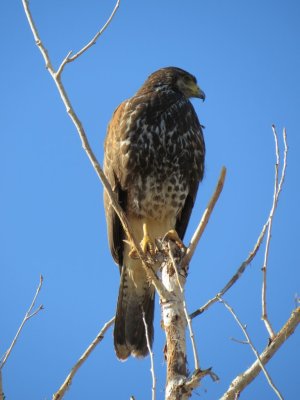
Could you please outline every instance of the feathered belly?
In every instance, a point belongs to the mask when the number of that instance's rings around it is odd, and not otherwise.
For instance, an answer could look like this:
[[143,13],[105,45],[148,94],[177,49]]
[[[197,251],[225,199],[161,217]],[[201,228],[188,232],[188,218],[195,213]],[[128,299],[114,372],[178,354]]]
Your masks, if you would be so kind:
[[128,208],[134,216],[161,220],[167,218],[175,218],[184,205],[188,192],[188,185],[184,180],[182,174],[173,172],[169,177],[163,177],[159,174],[152,174],[146,177],[137,176],[128,194]]

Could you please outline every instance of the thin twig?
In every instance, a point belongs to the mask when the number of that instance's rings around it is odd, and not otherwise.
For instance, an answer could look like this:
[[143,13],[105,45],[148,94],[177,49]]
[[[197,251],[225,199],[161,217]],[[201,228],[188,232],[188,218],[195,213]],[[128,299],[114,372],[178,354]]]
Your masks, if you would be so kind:
[[278,181],[278,173],[280,165],[279,147],[278,142],[278,138],[275,126],[272,124],[272,130],[274,138],[275,146],[275,154],[276,158],[275,167],[274,188],[273,195],[273,201],[272,206],[269,217],[268,229],[267,230],[264,258],[262,270],[263,277],[262,282],[262,319],[264,322],[270,338],[273,339],[275,335],[275,333],[268,319],[267,314],[267,300],[266,296],[267,290],[267,268],[269,252],[271,236],[272,225],[273,221],[274,212],[276,208],[277,201]]
[[300,296],[298,296],[297,292],[294,296],[294,300],[295,308],[297,308],[299,306],[300,302]]
[[278,196],[280,193],[282,189],[285,178],[286,173],[287,161],[288,148],[287,139],[287,135],[286,128],[284,128],[283,131],[284,152],[283,160],[284,159],[282,171],[281,176],[278,187],[278,191],[277,200],[278,202]]
[[236,321],[243,333],[246,339],[247,344],[248,344],[255,355],[259,364],[259,365],[263,372],[270,386],[276,394],[279,399],[283,400],[283,398],[279,391],[276,387],[271,378],[269,374],[265,368],[263,363],[262,362],[259,354],[252,342],[245,327],[241,322],[237,315],[233,309],[225,300],[220,297],[219,296],[219,301],[223,304],[232,315]]
[[[148,276],[161,298],[166,298],[167,294],[163,286],[154,271],[146,256],[142,250],[128,222],[126,215],[116,199],[116,197],[90,145],[86,134],[82,124],[75,111],[68,96],[61,79],[61,73],[58,75],[54,70],[50,58],[46,49],[42,42],[30,11],[29,7],[28,0],[22,0],[23,6],[36,43],[42,54],[47,68],[54,81],[67,112],[69,116],[76,128],[80,138],[82,146],[105,189],[110,199],[112,205],[119,218],[127,237],[136,251]],[[82,51],[77,57],[83,53]]]
[[64,68],[67,63],[71,61],[70,58],[71,53],[72,55],[72,51],[69,51],[67,55],[62,62],[59,67],[55,74],[56,74],[56,78],[59,78],[62,73]]
[[143,321],[145,328],[145,332],[147,344],[148,349],[150,357],[150,363],[151,367],[150,369],[152,377],[152,400],[156,400],[156,379],[154,367],[154,359],[153,354],[150,343],[149,337],[148,328],[145,317],[145,313],[143,311],[142,315]]
[[71,55],[72,51],[69,52],[61,64],[57,71],[57,76],[59,76],[62,72],[66,64],[73,61],[83,54],[86,51],[92,46],[95,45],[98,39],[109,25],[111,22],[120,4],[120,0],[117,0],[117,1],[113,10],[110,16],[104,25],[88,43],[79,51],[71,57]]
[[277,334],[274,339],[271,343],[267,345],[263,352],[259,355],[260,363],[257,359],[249,368],[234,379],[231,383],[228,390],[223,395],[220,400],[233,400],[237,399],[239,394],[254,380],[261,371],[261,367],[260,362],[264,365],[271,359],[276,352],[282,345],[294,332],[300,322],[300,306],[294,310],[288,320]]
[[5,400],[5,396],[3,391],[2,376],[2,369],[0,369],[0,400]]
[[235,342],[240,344],[247,345],[248,345],[248,342],[246,341],[240,340],[233,337],[230,338],[230,339]]
[[69,388],[76,373],[92,352],[103,339],[106,332],[113,323],[114,323],[115,317],[114,317],[104,324],[104,325],[93,341],[88,347],[73,367],[71,371],[67,377],[64,382],[55,394],[53,395],[52,400],[59,400],[63,398],[66,392]]
[[185,394],[189,394],[184,398],[190,398],[192,391],[198,387],[201,380],[206,376],[210,376],[210,378],[214,381],[212,382],[217,382],[220,380],[218,376],[213,372],[211,368],[207,368],[209,369],[201,370],[195,370],[189,378],[184,382],[183,387],[183,393]]
[[267,310],[267,270],[272,228],[274,215],[278,202],[279,195],[281,191],[285,176],[286,172],[287,158],[287,147],[286,134],[285,130],[283,131],[284,151],[284,155],[283,164],[280,181],[280,183],[278,179],[280,164],[280,157],[279,152],[278,137],[276,129],[274,125],[272,125],[272,129],[274,137],[275,145],[275,152],[276,156],[275,171],[274,186],[273,201],[272,206],[269,217],[264,258],[262,270],[263,275],[262,290],[262,319],[268,332],[270,339],[273,340],[275,336],[275,333],[268,317]]
[[79,57],[93,45],[94,45],[99,37],[100,36],[101,36],[108,26],[112,20],[120,4],[120,0],[117,0],[117,1],[113,10],[110,16],[104,25],[96,34],[89,43],[85,46],[83,48],[70,58],[70,61],[72,61]]
[[29,1],[27,0],[22,0],[22,2],[26,16],[32,32],[35,42],[39,49],[44,59],[46,66],[46,67],[51,75],[55,73],[50,59],[47,51],[40,39],[38,32],[33,19],[31,13],[29,6]]
[[249,254],[248,258],[244,261],[242,263],[236,272],[223,288],[211,299],[201,307],[189,315],[192,319],[201,314],[205,311],[212,305],[217,302],[218,302],[218,298],[223,296],[234,284],[242,275],[248,266],[252,261],[256,255],[261,245],[267,229],[268,220],[263,227],[261,232],[253,248]]
[[0,361],[0,370],[3,368],[15,345],[26,322],[37,314],[43,309],[43,305],[40,305],[36,310],[32,311],[35,306],[36,301],[42,287],[43,281],[43,277],[44,276],[40,275],[40,280],[34,296],[30,306],[27,311],[21,324],[19,327],[17,332],[10,346],[3,356]]
[[188,265],[195,251],[201,237],[209,220],[210,216],[219,197],[222,191],[224,185],[226,174],[226,169],[223,165],[215,191],[208,204],[204,212],[200,222],[192,238],[187,250],[186,255],[182,261],[182,267]]
[[192,326],[191,319],[187,311],[187,307],[185,299],[184,290],[184,289],[180,281],[177,263],[176,262],[173,255],[171,246],[169,246],[169,255],[173,265],[176,274],[178,285],[182,294],[182,303],[188,327],[193,351],[194,363],[194,367],[195,371],[200,369],[199,356],[197,350],[195,338]]
[[[201,314],[205,311],[211,306],[215,303],[218,302],[218,298],[223,296],[235,283],[242,275],[246,269],[250,264],[256,255],[262,243],[268,229],[270,216],[272,212],[273,204],[268,216],[267,220],[263,226],[259,236],[253,248],[250,252],[246,260],[244,260],[230,280],[226,284],[214,297],[209,300],[201,307],[193,312],[190,316],[192,319]],[[285,176],[287,153],[288,149],[287,145],[286,136],[286,132],[284,129],[284,163],[283,170],[280,181],[278,187],[278,192],[277,203],[281,192],[284,181]]]

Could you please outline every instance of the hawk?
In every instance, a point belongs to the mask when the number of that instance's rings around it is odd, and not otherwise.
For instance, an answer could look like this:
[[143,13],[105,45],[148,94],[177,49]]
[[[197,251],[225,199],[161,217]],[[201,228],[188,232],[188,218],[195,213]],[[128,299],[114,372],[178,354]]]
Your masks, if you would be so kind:
[[[202,129],[195,111],[189,99],[193,96],[205,100],[205,95],[198,85],[195,77],[182,69],[174,67],[166,67],[152,73],[134,96],[122,102],[115,111],[108,126],[105,142],[104,171],[120,205],[126,214],[135,236],[141,243],[142,248],[146,250],[152,246],[151,241],[159,237],[164,237],[168,231],[182,241],[186,230],[194,203],[199,183],[203,179],[204,169],[205,146]],[[154,289],[148,279],[139,259],[132,255],[133,251],[126,237],[119,219],[106,193],[104,199],[108,237],[111,252],[115,262],[119,265],[121,275],[114,330],[114,344],[117,357],[124,361],[130,356],[143,357],[147,355],[148,351],[143,318],[144,313],[151,346],[153,341]]]

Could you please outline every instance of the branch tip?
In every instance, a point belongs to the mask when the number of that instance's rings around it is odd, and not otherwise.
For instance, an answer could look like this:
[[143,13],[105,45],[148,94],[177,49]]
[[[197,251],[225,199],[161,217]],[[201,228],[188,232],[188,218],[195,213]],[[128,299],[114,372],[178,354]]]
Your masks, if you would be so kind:
[[193,255],[200,240],[210,218],[212,212],[216,204],[223,189],[224,184],[226,176],[226,168],[227,167],[223,166],[214,192],[204,212],[196,230],[187,249],[186,255],[182,261],[182,265],[183,267],[187,266],[190,262]]

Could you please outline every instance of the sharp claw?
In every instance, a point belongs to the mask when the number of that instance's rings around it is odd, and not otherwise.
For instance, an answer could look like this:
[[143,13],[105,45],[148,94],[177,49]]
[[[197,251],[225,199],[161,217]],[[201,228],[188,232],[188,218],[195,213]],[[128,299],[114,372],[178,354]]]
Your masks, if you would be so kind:
[[149,255],[154,255],[155,253],[155,246],[153,242],[151,240],[149,236],[146,239],[147,241],[145,245],[145,248],[143,250],[145,253],[148,252],[151,254]]
[[179,248],[184,249],[186,249],[186,247],[178,235],[179,234],[175,231],[177,230],[169,230],[165,235],[163,239],[166,240],[171,240],[175,242]]
[[139,256],[135,248],[133,247],[129,252],[128,256],[133,259],[139,259]]
[[[142,250],[145,254],[148,253],[152,256],[154,256],[156,252],[156,248],[155,243],[152,239],[148,233],[147,226],[144,222],[143,227],[143,238],[140,244]],[[135,259],[139,259],[139,256],[137,250],[133,247],[131,242],[126,240],[122,240],[131,246],[131,249],[128,254],[130,258]]]
[[153,241],[148,233],[147,226],[145,222],[143,225],[143,238],[140,244],[143,251],[145,253],[149,252],[149,253],[152,257],[155,253],[155,245]]

